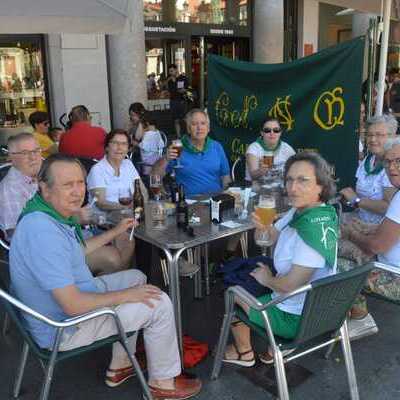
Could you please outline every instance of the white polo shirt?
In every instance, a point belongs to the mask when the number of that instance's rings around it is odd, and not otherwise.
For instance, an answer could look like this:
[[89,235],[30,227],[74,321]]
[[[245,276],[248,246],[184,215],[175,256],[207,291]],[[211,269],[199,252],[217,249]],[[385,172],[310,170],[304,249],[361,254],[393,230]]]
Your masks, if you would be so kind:
[[[356,186],[356,192],[358,196],[362,198],[364,197],[373,200],[382,200],[384,196],[384,189],[387,188],[393,187],[388,178],[385,169],[383,169],[377,174],[366,175],[365,164],[367,158],[365,158],[358,167],[356,174],[357,181]],[[383,218],[383,216],[360,208],[358,212],[359,217],[363,222],[379,224]],[[371,159],[372,166],[375,160],[375,156],[374,155]]]
[[[400,237],[396,244],[389,250],[386,253],[378,255],[378,260],[384,263],[389,264],[395,265],[400,267]],[[398,224],[400,224],[400,192],[396,192],[392,199],[386,212],[385,217],[389,219]]]
[[119,199],[119,190],[122,189],[132,188],[132,195],[134,190],[134,180],[140,177],[136,169],[131,161],[127,159],[123,160],[120,167],[120,173],[117,177],[113,168],[108,161],[106,157],[105,157],[92,167],[87,178],[87,183],[88,191],[97,188],[106,188],[106,196],[105,200],[111,202],[118,203]]
[[[282,141],[280,146],[278,150],[274,152],[274,166],[282,166],[282,169],[288,158],[295,154],[295,150],[287,143]],[[257,142],[253,142],[247,147],[246,155],[249,154],[254,155],[258,159],[259,163],[262,161],[263,156],[267,154],[261,145]],[[245,180],[251,181],[252,179],[248,170],[247,163],[246,164],[246,175]]]
[[[310,282],[332,275],[336,273],[336,264],[332,269],[326,265],[325,258],[315,250],[304,242],[295,229],[288,225],[291,221],[295,213],[296,209],[292,208],[280,219],[274,225],[279,232],[279,237],[275,247],[273,259],[275,268],[277,272],[277,277],[288,274],[293,265],[297,265],[315,269]],[[279,309],[292,314],[301,315],[306,294],[305,293],[292,297],[277,305]],[[273,291],[272,298],[278,297],[281,293]]]

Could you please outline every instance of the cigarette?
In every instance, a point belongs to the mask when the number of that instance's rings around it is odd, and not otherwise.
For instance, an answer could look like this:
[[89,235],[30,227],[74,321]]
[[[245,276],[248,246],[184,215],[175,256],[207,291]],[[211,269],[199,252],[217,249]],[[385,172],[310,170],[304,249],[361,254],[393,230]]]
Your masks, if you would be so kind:
[[134,232],[134,228],[136,227],[133,226],[129,237],[129,241],[132,241],[133,240]]

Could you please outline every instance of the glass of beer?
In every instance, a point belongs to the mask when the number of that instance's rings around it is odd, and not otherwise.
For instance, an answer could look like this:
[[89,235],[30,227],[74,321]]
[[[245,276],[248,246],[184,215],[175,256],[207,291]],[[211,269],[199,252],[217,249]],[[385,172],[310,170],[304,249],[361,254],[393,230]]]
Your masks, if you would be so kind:
[[183,149],[183,145],[180,139],[176,139],[172,141],[172,145],[174,149],[178,154],[177,162],[175,166],[175,168],[182,168],[182,165],[180,164],[180,160],[179,158],[181,154]]
[[[276,210],[275,198],[271,195],[260,195],[258,204],[255,208],[255,212],[258,217],[263,225],[270,227],[273,223],[277,215]],[[272,239],[269,234],[267,229],[262,231],[256,231],[255,241],[257,245],[261,247],[262,251],[262,255],[266,256],[267,248],[272,245]]]
[[273,152],[268,152],[263,155],[263,161],[262,159],[263,165],[263,166],[269,169],[271,169],[274,163],[274,156]]
[[162,185],[162,180],[160,175],[150,175],[150,189],[153,195],[155,200],[158,201],[160,200],[160,197]]

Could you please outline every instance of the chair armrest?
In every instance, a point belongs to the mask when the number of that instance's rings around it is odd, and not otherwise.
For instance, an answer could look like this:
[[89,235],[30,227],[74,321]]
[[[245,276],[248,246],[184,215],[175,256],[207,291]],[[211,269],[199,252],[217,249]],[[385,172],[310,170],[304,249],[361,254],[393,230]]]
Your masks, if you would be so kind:
[[372,261],[373,267],[374,268],[384,270],[392,273],[398,275],[400,275],[400,268],[396,266],[389,264],[381,263],[383,262],[374,261],[373,263]]
[[68,327],[76,325],[80,323],[106,315],[109,315],[113,317],[118,317],[117,313],[112,309],[110,308],[100,308],[81,315],[66,319],[58,323],[58,324],[62,324],[62,327]]
[[277,297],[269,302],[265,304],[261,303],[260,301],[248,292],[243,288],[239,286],[234,286],[227,289],[228,292],[234,294],[250,307],[258,311],[262,311],[272,306],[280,303],[287,299],[299,294],[306,292],[312,289],[312,284],[308,284],[296,289],[291,292]]

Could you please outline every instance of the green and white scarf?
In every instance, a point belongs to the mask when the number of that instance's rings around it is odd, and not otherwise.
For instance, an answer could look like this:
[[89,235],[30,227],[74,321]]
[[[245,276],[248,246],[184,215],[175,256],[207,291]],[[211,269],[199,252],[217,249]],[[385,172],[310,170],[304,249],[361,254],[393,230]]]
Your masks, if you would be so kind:
[[273,147],[268,146],[263,139],[264,138],[259,137],[256,141],[263,149],[264,151],[269,152],[276,152],[279,148],[281,144],[281,140],[279,139],[278,143]]
[[202,150],[197,149],[191,142],[189,136],[185,135],[181,139],[184,149],[190,153],[194,154],[203,153],[207,151],[212,141],[212,139],[207,136],[207,137]]
[[82,230],[80,225],[77,220],[74,216],[67,218],[64,217],[49,204],[45,201],[39,193],[36,193],[26,204],[18,220],[20,220],[25,216],[31,213],[36,212],[42,212],[52,217],[58,222],[75,228],[75,235],[78,242],[85,246],[85,242],[82,234]]
[[300,212],[295,213],[292,220],[289,224],[289,226],[295,229],[304,242],[324,257],[330,269],[333,268],[336,263],[339,227],[338,218],[334,207],[327,205],[321,205],[316,207],[310,208]]
[[381,161],[378,160],[373,168],[371,166],[371,160],[373,156],[373,154],[368,154],[364,163],[364,168],[367,175],[367,176],[371,175],[375,175],[379,174],[382,170],[383,169],[383,165]]

